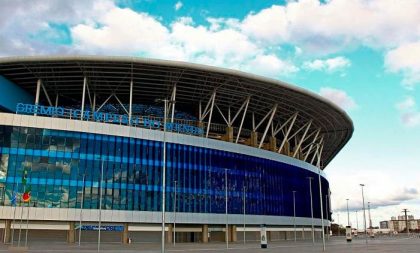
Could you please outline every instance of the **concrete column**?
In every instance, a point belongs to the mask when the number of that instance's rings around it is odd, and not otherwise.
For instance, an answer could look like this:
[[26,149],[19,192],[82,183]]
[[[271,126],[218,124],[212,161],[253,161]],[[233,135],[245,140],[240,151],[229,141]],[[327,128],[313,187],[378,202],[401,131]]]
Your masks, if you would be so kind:
[[228,225],[228,230],[226,231],[225,229],[224,242],[226,242],[226,233],[227,235],[229,243],[231,240],[231,225]]
[[237,242],[237,226],[235,225],[231,225],[230,231],[231,239],[232,242]]
[[289,156],[290,156],[290,145],[288,141],[287,140],[284,144],[283,149],[282,147],[281,154],[283,154]]
[[128,244],[128,234],[129,236],[128,229],[128,223],[124,223],[124,230],[122,232],[121,239],[123,244]]
[[3,241],[5,243],[10,243],[11,239],[11,222],[13,221],[9,220],[5,220],[4,236]]
[[250,142],[250,146],[257,147],[258,145],[258,133],[253,131],[254,132],[251,132]]
[[67,242],[70,243],[75,243],[75,223],[73,222],[69,222],[69,230],[67,232]]
[[226,127],[226,141],[231,142],[233,142],[233,127],[228,127],[230,126]]
[[267,241],[272,241],[272,231],[267,231]]
[[166,231],[166,243],[172,243],[173,239],[173,224],[169,224],[167,225],[168,227],[168,231]]
[[302,239],[305,240],[305,228],[302,228]]
[[206,224],[202,225],[202,240],[200,240],[204,243],[208,243],[208,226],[209,225]]
[[275,137],[271,136],[269,138],[269,149],[270,151],[274,151],[274,152],[278,150],[276,148],[277,144],[277,139]]

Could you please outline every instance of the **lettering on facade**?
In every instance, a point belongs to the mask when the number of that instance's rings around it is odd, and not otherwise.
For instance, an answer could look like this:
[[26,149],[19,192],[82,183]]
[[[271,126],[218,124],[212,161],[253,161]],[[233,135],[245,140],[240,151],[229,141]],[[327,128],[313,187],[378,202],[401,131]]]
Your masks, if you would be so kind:
[[[87,110],[83,112],[79,109],[67,109],[62,107],[58,107],[38,105],[18,103],[16,106],[16,114],[26,114],[30,115],[35,114],[41,116],[47,116],[65,118],[88,120],[99,122],[121,124],[141,127],[151,129],[163,129],[163,122],[158,120],[144,117],[133,116],[130,120],[128,115],[124,115],[102,112],[94,112]],[[172,132],[176,132],[194,135],[203,135],[204,131],[203,128],[198,127],[185,124],[166,122],[166,130]]]

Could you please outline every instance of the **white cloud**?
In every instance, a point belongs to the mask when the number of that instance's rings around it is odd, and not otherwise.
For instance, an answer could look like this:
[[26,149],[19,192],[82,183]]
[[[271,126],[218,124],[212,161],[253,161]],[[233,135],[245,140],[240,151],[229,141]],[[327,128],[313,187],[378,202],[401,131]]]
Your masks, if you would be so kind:
[[352,1],[344,0],[333,0],[322,2],[315,0],[301,0],[299,1],[290,1],[284,6],[273,6],[256,13],[249,14],[242,23],[242,30],[256,39],[270,43],[289,43],[301,47],[308,53],[327,53],[336,52],[347,47],[365,45],[375,48],[384,48],[393,47],[405,42],[409,42],[418,39],[420,35],[420,29],[412,26],[420,23],[420,16],[418,12],[420,5],[420,1],[371,0],[373,1],[357,0]]
[[180,1],[179,1],[175,4],[174,9],[177,11],[183,7],[183,3]]
[[153,17],[143,13],[139,13],[127,8],[123,9],[112,6],[101,16],[85,24],[79,24],[71,28],[71,33],[76,45],[76,48],[82,51],[104,52],[122,54],[132,54],[141,51],[152,51],[161,46],[164,41],[168,39],[169,33],[168,29]]
[[417,110],[416,102],[413,97],[409,96],[402,101],[396,104],[396,108],[399,110],[400,114],[401,121],[405,126],[409,127],[413,127],[420,126],[420,111]]
[[415,102],[414,98],[410,96],[408,96],[402,101],[396,104],[397,109],[402,110],[410,109],[414,108],[416,103]]
[[247,71],[272,77],[294,73],[299,69],[291,63],[267,51],[265,47],[256,43],[237,29],[233,28],[235,20],[227,20],[209,19],[210,27],[202,25],[195,25],[191,17],[182,17],[165,27],[158,19],[147,14],[136,12],[130,9],[113,6],[101,16],[83,23],[72,27],[71,33],[78,51],[108,54],[134,54],[157,58],[187,61],[230,68]]
[[328,87],[322,87],[320,90],[319,94],[323,97],[331,101],[340,107],[345,110],[350,110],[356,108],[357,106],[356,102],[348,95],[345,91]]
[[310,70],[325,71],[330,73],[338,70],[342,70],[350,66],[351,64],[350,60],[344,57],[340,56],[339,57],[331,58],[323,60],[319,59],[318,59],[311,61],[307,61],[303,63],[303,68]]
[[414,85],[420,83],[420,41],[412,43],[404,44],[390,51],[386,54],[385,61],[385,66],[388,71],[396,73],[403,73],[404,77],[403,83],[407,88],[412,89]]

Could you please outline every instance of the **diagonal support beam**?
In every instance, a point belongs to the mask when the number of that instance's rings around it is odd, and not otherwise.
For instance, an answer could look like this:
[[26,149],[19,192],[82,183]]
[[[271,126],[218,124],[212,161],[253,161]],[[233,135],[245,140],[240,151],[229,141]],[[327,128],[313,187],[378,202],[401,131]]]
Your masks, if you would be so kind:
[[273,136],[276,136],[279,132],[283,130],[286,125],[298,114],[296,113],[294,114],[285,122],[279,127],[274,130]]
[[83,120],[84,111],[85,101],[86,87],[87,83],[87,79],[88,78],[84,77],[83,82],[82,100],[81,115],[81,120]]
[[272,112],[272,108],[263,118],[257,125],[257,127],[256,125],[253,129],[254,133],[262,124],[265,120],[270,114]]
[[45,87],[41,81],[41,86],[47,99],[50,106],[53,106],[52,102]]
[[216,103],[215,105],[216,109],[217,109],[224,120],[229,127],[229,121],[226,119],[221,110],[217,105]]
[[308,148],[309,148],[306,152],[304,159],[304,161],[306,161],[313,148],[313,146],[317,139],[321,130],[322,129],[318,129],[316,132],[316,133],[311,143],[307,145],[307,146],[302,149],[305,150]]
[[245,108],[243,114],[240,125],[237,136],[235,143],[239,143],[238,142],[240,136],[244,121],[247,111],[249,103],[250,103],[250,97],[248,97],[245,102],[246,102]]
[[271,111],[271,115],[268,122],[265,130],[259,145],[259,148],[261,148],[263,144],[267,133],[271,125],[273,119],[277,110],[277,104],[275,104]]
[[131,126],[132,110],[132,106],[133,90],[133,79],[131,79],[130,82],[129,100],[129,110],[128,114],[129,118],[129,123]]
[[110,96],[109,94],[109,96],[100,106],[97,110],[99,112],[104,105],[111,99],[114,94],[113,92]]
[[213,110],[214,100],[216,95],[216,91],[214,90],[203,112],[202,113],[200,120],[200,121],[204,120],[204,119],[210,112],[211,111]]
[[281,144],[278,150],[278,153],[280,153],[285,144],[288,139],[288,137],[294,125],[294,123],[298,115],[298,113],[295,113],[295,115],[293,117],[289,127],[285,134]]
[[298,144],[295,148],[295,150],[292,156],[294,158],[297,154],[309,130],[312,123],[312,120],[310,120],[307,124],[307,126]]
[[216,91],[214,91],[212,96],[211,105],[209,112],[210,113],[208,121],[207,129],[206,134],[206,138],[208,138],[208,136],[210,128],[211,122],[213,111],[214,105],[215,103]]
[[127,114],[129,114],[129,113],[125,107],[119,99],[117,95],[116,97],[116,94],[113,94],[116,99],[118,102],[122,107]]
[[171,113],[171,123],[173,123],[174,119],[175,107],[176,95],[177,87],[175,82],[173,89],[171,97],[172,104]]

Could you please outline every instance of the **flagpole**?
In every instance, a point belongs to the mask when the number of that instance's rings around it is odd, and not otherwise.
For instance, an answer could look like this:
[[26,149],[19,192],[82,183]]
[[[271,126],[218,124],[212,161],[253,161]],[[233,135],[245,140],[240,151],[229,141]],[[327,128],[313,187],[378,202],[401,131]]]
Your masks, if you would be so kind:
[[30,204],[30,200],[29,198],[28,204],[27,219],[26,228],[25,243],[25,247],[27,247],[28,233],[28,228],[29,218]]
[[14,195],[15,201],[14,208],[13,221],[11,225],[12,226],[12,230],[11,243],[13,247],[14,239],[14,228],[15,220],[17,205],[17,194],[19,183],[19,181],[17,181],[16,184],[16,190],[14,191]]
[[[19,230],[18,243],[18,247],[20,247],[21,237],[22,224],[23,218],[23,210],[22,199],[20,199],[21,211],[20,223]],[[23,192],[27,191],[26,190],[26,185],[24,185]]]

